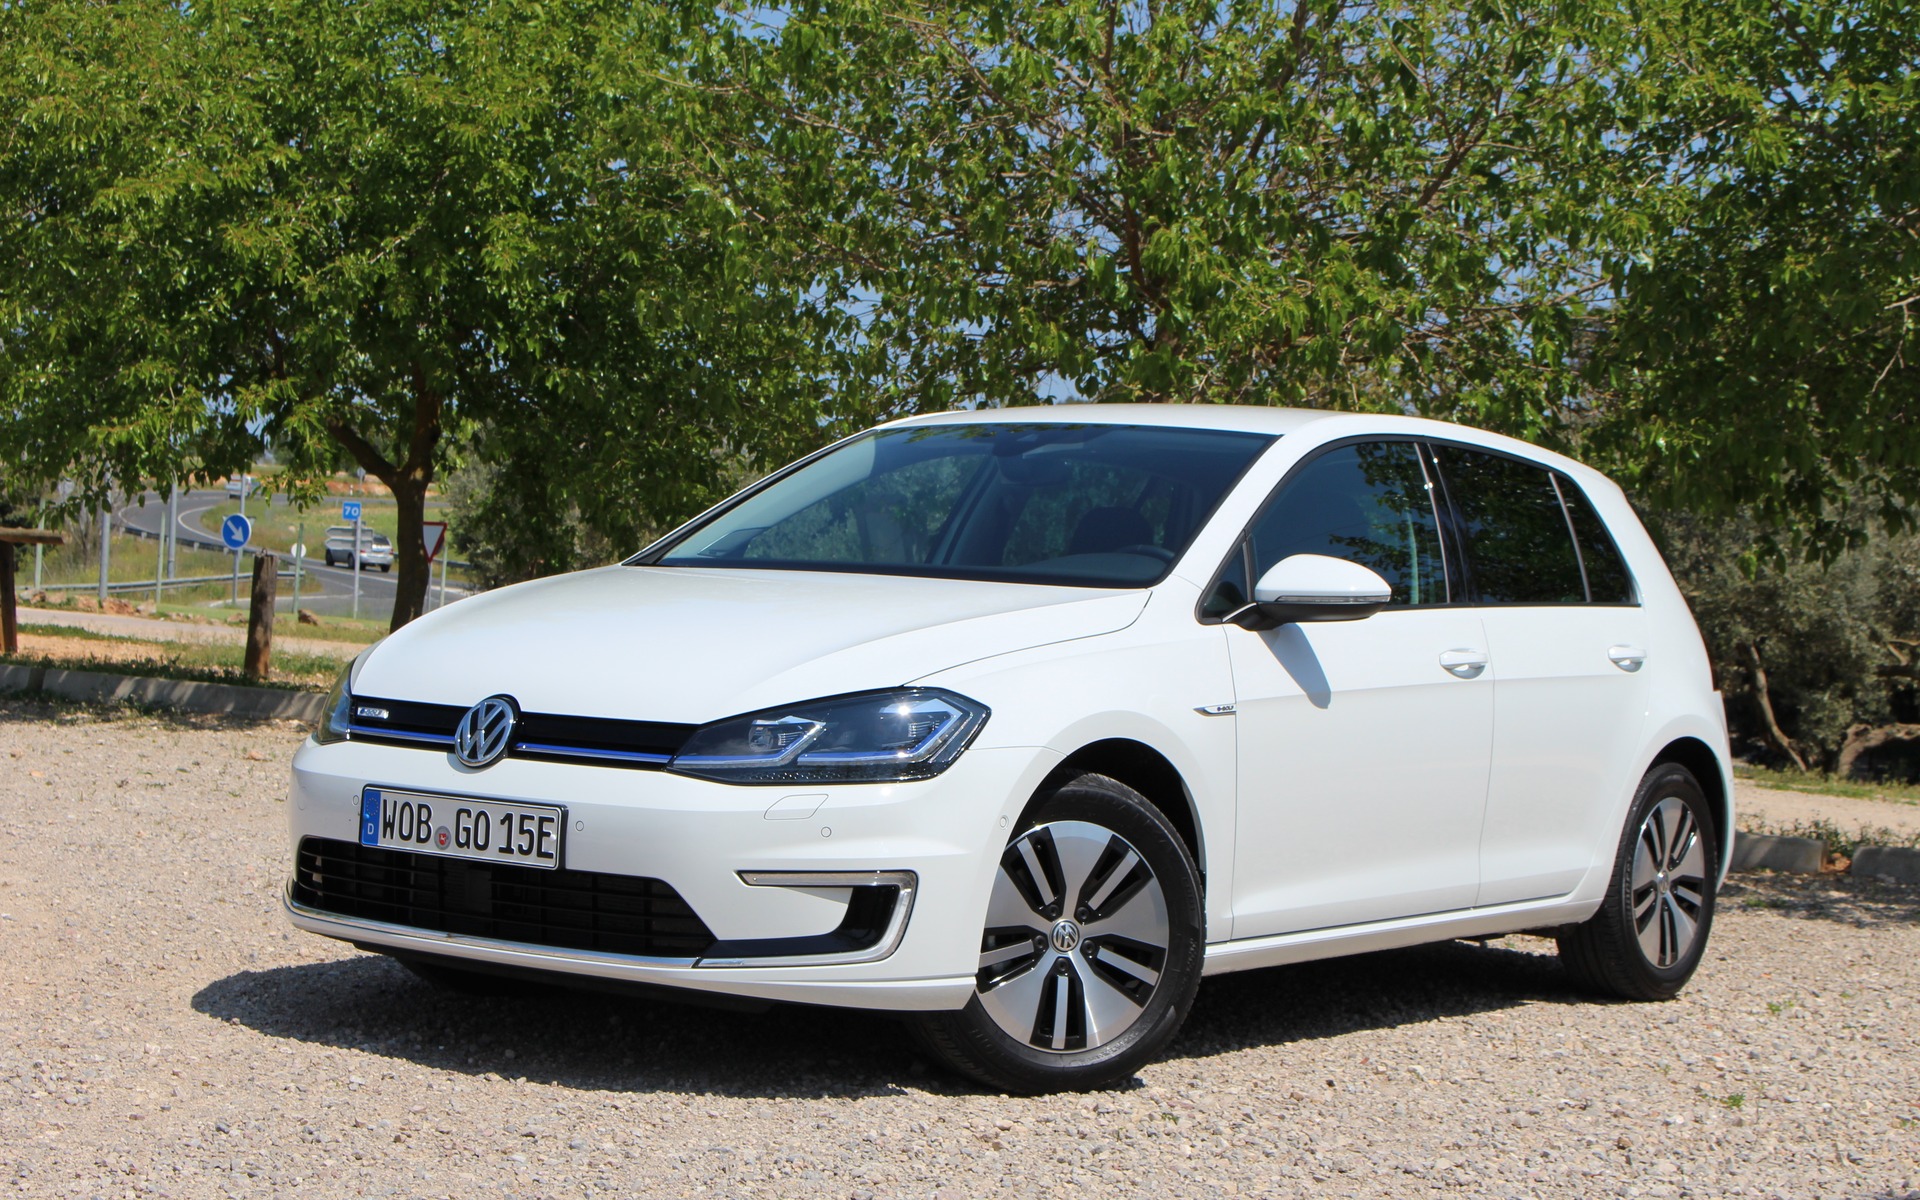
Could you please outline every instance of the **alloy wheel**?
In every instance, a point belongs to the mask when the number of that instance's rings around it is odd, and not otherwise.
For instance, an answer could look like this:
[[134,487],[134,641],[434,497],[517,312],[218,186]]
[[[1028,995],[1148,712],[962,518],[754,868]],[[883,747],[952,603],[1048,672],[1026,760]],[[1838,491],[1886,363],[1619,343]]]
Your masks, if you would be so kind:
[[1648,963],[1660,968],[1671,967],[1685,956],[1695,941],[1707,893],[1705,855],[1699,829],[1690,807],[1678,798],[1668,797],[1650,808],[1637,835],[1631,882],[1632,913],[1640,947]]
[[982,1007],[1005,1034],[1036,1049],[1064,1054],[1092,1049],[1116,1039],[1137,1022],[1160,983],[1172,934],[1165,889],[1140,853],[1121,836],[1092,821],[1061,821],[1037,826],[1012,841],[1002,855],[993,888],[975,984]]

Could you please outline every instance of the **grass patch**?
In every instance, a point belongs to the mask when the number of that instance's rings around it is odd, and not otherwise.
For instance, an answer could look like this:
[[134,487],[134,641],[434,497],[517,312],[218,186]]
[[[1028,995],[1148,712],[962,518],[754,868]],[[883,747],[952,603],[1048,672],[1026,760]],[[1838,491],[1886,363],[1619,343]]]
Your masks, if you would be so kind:
[[1743,765],[1735,765],[1734,772],[1737,778],[1769,788],[1807,793],[1920,805],[1920,785],[1891,782],[1873,782],[1844,779],[1821,773],[1804,773]]
[[[32,655],[0,655],[0,664],[102,673],[206,683],[229,684],[302,692],[322,692],[328,683],[312,677],[293,677],[277,663],[273,678],[262,680],[249,679],[237,666],[197,666],[174,658],[158,657],[121,658],[102,660],[82,656]],[[337,673],[340,664],[332,662],[328,678]]]

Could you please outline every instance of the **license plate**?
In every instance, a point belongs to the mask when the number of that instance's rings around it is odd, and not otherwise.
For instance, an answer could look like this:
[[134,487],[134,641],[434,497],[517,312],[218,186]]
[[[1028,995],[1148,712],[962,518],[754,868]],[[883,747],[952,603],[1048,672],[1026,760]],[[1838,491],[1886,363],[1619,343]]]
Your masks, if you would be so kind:
[[559,867],[566,810],[557,806],[491,801],[372,788],[364,788],[359,843],[368,846],[548,869]]

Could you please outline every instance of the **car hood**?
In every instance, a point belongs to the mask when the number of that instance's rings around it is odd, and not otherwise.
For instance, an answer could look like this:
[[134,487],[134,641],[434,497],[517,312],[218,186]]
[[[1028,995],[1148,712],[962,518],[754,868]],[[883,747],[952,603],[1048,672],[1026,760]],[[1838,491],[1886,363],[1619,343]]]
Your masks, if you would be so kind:
[[420,618],[387,638],[361,660],[352,687],[361,695],[458,705],[505,693],[530,712],[696,723],[816,697],[900,685],[961,663],[1044,644],[1113,632],[1134,622],[1147,602],[1148,592],[818,572],[616,566],[545,579],[481,594]]

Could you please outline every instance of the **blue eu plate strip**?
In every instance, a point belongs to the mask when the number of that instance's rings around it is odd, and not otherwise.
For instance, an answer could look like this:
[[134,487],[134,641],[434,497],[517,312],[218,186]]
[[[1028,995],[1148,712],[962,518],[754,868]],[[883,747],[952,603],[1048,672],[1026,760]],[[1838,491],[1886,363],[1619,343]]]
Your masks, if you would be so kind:
[[377,789],[365,788],[363,792],[360,844],[367,846],[378,846],[378,830],[381,807],[381,794]]

